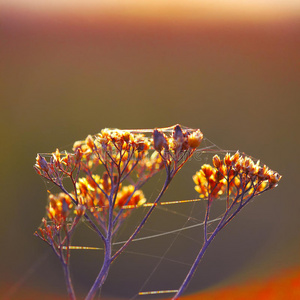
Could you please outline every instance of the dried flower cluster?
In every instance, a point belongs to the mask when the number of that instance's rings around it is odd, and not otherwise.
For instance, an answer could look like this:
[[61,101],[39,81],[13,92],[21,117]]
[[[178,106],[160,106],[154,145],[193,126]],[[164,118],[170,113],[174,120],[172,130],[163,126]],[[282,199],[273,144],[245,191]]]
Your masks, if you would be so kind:
[[[35,234],[50,245],[58,256],[63,262],[69,294],[74,298],[68,270],[68,261],[71,236],[74,232],[79,220],[83,217],[98,234],[104,243],[105,253],[105,270],[101,271],[90,291],[87,298],[92,298],[103,283],[112,262],[127,246],[134,237],[140,230],[148,218],[155,206],[151,207],[141,223],[122,247],[113,254],[111,247],[112,238],[124,221],[133,210],[128,208],[137,208],[145,203],[146,199],[141,188],[149,179],[162,170],[166,170],[166,180],[161,192],[157,197],[155,204],[159,201],[172,179],[199,146],[203,138],[201,131],[176,125],[172,127],[151,130],[151,136],[147,136],[148,131],[113,130],[105,129],[93,136],[89,135],[85,140],[74,142],[73,153],[62,152],[57,149],[52,155],[37,155],[35,167],[37,173],[60,188],[61,192],[57,195],[50,194],[47,209],[47,217],[43,219],[42,225]],[[71,182],[72,189],[67,189],[65,182]]]
[[[180,124],[167,128],[159,128],[151,130],[116,130],[105,129],[93,136],[89,135],[85,140],[75,142],[72,153],[57,151],[49,155],[37,154],[35,168],[39,175],[56,185],[60,190],[60,194],[50,194],[45,216],[39,229],[35,234],[48,244],[61,261],[63,266],[68,292],[70,299],[75,299],[69,268],[70,251],[72,248],[71,239],[81,219],[85,220],[90,227],[96,232],[103,243],[104,253],[104,261],[100,271],[86,298],[92,300],[105,281],[112,263],[124,250],[139,232],[160,200],[173,178],[200,145],[203,139],[203,135],[199,129],[184,128]],[[232,155],[228,154],[222,159],[216,154],[213,158],[213,166],[205,164],[193,177],[199,197],[208,200],[204,225],[204,243],[189,273],[173,299],[177,299],[186,287],[206,249],[217,233],[255,196],[277,186],[281,176],[265,166],[261,167],[258,160],[255,164],[251,158],[237,152]],[[112,238],[133,210],[146,204],[146,198],[142,190],[143,185],[156,174],[165,170],[166,178],[161,190],[143,218],[126,242],[118,249],[112,249]],[[212,204],[218,197],[223,197],[227,200],[224,214],[219,223],[214,230],[208,233],[208,222]]]
[[[196,184],[195,189],[199,194],[199,197],[207,200],[206,210],[204,222],[204,242],[194,262],[182,284],[172,299],[174,300],[181,296],[189,283],[195,271],[208,247],[215,237],[250,201],[254,197],[259,195],[268,190],[277,186],[281,176],[276,172],[270,169],[265,165],[261,167],[258,160],[255,164],[250,157],[236,153],[231,156],[228,152],[222,160],[217,154],[213,158],[213,166],[205,163],[197,173],[193,177],[194,183]],[[216,224],[214,228],[210,227],[209,221],[214,200],[223,197],[227,200],[224,212]]]
[[281,177],[278,173],[271,170],[265,165],[261,167],[258,160],[255,164],[252,159],[244,155],[240,155],[238,151],[234,155],[226,154],[222,161],[218,155],[213,156],[213,166],[206,164],[203,165],[200,170],[192,177],[196,185],[195,188],[201,198],[209,198],[210,201],[228,192],[228,195],[235,196],[243,195],[243,200],[246,200],[247,195],[257,195],[266,189],[268,189],[276,187]]

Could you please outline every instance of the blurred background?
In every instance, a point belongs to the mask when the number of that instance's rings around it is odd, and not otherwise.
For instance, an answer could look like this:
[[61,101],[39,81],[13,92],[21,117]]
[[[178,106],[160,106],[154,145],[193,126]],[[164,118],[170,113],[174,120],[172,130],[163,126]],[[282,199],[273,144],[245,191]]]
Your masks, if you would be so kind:
[[[148,128],[169,126],[177,123],[202,130],[205,136],[223,149],[238,149],[257,158],[283,175],[279,187],[261,196],[252,203],[214,240],[187,291],[213,299],[232,299],[238,289],[241,294],[236,299],[244,299],[248,296],[264,299],[283,299],[283,291],[300,290],[300,249],[299,218],[300,207],[297,183],[299,176],[299,145],[300,53],[300,2],[291,0],[155,1],[114,0],[98,1],[74,1],[2,0],[0,6],[0,79],[1,185],[1,225],[0,296],[5,299],[66,299],[66,293],[61,266],[48,247],[33,235],[45,213],[47,195],[45,183],[33,171],[36,153],[51,152],[57,148],[70,150],[74,141],[98,132],[103,128]],[[107,297],[131,298],[130,289],[138,289],[151,272],[154,262],[143,257],[124,255],[119,264],[115,266],[104,289]],[[100,253],[85,253],[83,261],[77,251],[74,260],[79,264],[72,267],[78,293],[84,295],[96,274]],[[163,200],[197,197],[190,179],[194,171],[188,164]],[[182,269],[178,282],[184,278],[187,268],[179,265],[171,266],[168,275],[154,275],[163,288],[174,289],[172,273]],[[197,247],[183,244],[179,250],[182,256],[193,258]],[[127,274],[145,272],[145,278],[134,278]]]

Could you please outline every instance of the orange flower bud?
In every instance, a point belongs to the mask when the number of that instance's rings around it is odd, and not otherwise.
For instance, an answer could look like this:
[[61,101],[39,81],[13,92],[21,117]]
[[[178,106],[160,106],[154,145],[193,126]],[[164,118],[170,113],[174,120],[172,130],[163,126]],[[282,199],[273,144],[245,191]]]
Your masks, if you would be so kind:
[[251,159],[249,157],[245,157],[244,162],[244,168],[246,168],[246,170],[249,166],[251,162]]
[[208,164],[204,164],[201,168],[201,169],[203,172],[205,177],[208,178],[214,173],[214,169]]
[[131,136],[130,132],[127,132],[127,131],[123,133],[123,138],[126,143],[128,143],[130,140],[130,134]]
[[213,165],[217,168],[219,168],[221,165],[221,161],[219,156],[218,155],[214,155],[213,160]]
[[198,130],[194,132],[188,136],[188,144],[191,148],[195,149],[195,148],[199,147],[200,143],[201,144],[203,137],[203,136],[202,132],[198,129]]
[[240,156],[239,151],[237,151],[231,158],[232,163],[235,164],[238,160]]
[[61,161],[61,157],[59,149],[57,148],[54,154],[53,152],[52,155],[54,159],[55,162],[56,160],[59,164]]
[[94,147],[94,141],[91,135],[88,135],[85,142],[86,142],[87,146],[91,149],[95,148]]
[[231,162],[232,162],[229,152],[228,154],[227,152],[224,158],[224,162],[227,167],[231,166]]
[[271,171],[273,172],[272,173],[270,172],[269,185],[271,188],[276,187],[278,183],[282,176],[280,175],[276,172]]
[[75,161],[77,165],[80,161],[82,157],[82,152],[80,148],[76,148],[75,153]]
[[81,148],[84,143],[84,141],[76,141],[73,145],[73,151],[75,151],[79,148]]
[[241,172],[240,171],[242,168],[243,163],[243,159],[241,158],[240,157],[236,163],[235,163],[234,168],[237,172]]
[[259,168],[258,172],[257,176],[258,174],[258,179],[261,180],[265,180],[269,179],[268,168],[265,164],[262,168]]

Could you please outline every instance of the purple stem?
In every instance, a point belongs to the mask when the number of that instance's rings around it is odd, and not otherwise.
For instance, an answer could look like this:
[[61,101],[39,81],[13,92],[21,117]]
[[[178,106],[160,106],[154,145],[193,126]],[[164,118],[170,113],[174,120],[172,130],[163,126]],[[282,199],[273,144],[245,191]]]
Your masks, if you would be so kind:
[[183,282],[181,286],[175,295],[172,299],[173,300],[178,299],[186,288],[193,276],[198,266],[208,247],[214,238],[217,233],[215,230],[212,235],[204,242],[203,246],[197,256],[192,266]]
[[75,294],[71,280],[71,278],[68,264],[64,263],[63,262],[63,267],[65,279],[66,284],[69,297],[69,299],[74,300],[76,299]]
[[[224,215],[220,221],[218,225],[208,239],[205,236],[204,243],[197,256],[192,266],[184,280],[182,284],[175,295],[171,300],[175,300],[179,298],[187,287],[195,272],[208,247],[215,237],[219,231],[223,229],[237,214],[255,195],[255,190],[253,193],[244,203],[242,203],[242,199],[238,208],[230,215],[230,213],[234,206],[237,200],[240,196],[243,198],[245,190],[243,189],[242,195],[238,195],[236,199],[234,200],[232,204],[226,211]],[[206,217],[204,231],[207,232],[207,221],[209,213],[209,209],[210,205],[208,202]],[[229,215],[231,216],[227,219],[228,215]]]
[[140,231],[148,219],[150,215],[156,206],[156,205],[160,200],[162,196],[168,187],[172,179],[172,177],[169,170],[167,170],[167,177],[165,181],[164,185],[158,196],[154,202],[153,206],[151,206],[151,207],[141,222],[135,230],[134,232],[129,238],[126,242],[112,257],[112,261],[116,259],[119,254],[121,254],[130,243]]
[[[104,240],[104,261],[102,267],[89,292],[86,298],[86,300],[88,300],[93,299],[95,295],[101,286],[102,286],[106,279],[112,262],[111,249],[112,242],[113,222],[113,214],[114,204],[116,197],[116,192],[114,197],[113,188],[113,181],[112,183],[112,191],[109,198],[110,205],[109,206],[109,211],[108,222],[107,235]],[[118,182],[116,186],[116,191],[118,190],[119,182]]]
[[111,256],[111,237],[110,237],[106,239],[105,244],[105,249],[104,262],[101,269],[99,273],[85,300],[90,300],[94,298],[96,293],[106,280],[110,267],[112,261]]

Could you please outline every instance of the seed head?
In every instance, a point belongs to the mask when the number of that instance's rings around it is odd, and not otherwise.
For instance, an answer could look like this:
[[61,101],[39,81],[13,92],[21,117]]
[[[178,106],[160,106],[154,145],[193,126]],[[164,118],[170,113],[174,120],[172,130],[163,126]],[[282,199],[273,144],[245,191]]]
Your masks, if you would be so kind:
[[35,166],[40,169],[47,172],[49,169],[48,163],[44,157],[43,157],[39,154],[37,154],[36,160],[36,164]]
[[153,141],[154,145],[153,145],[155,150],[159,152],[161,152],[163,148],[167,148],[168,143],[167,142],[165,135],[160,131],[156,129],[153,132]]

